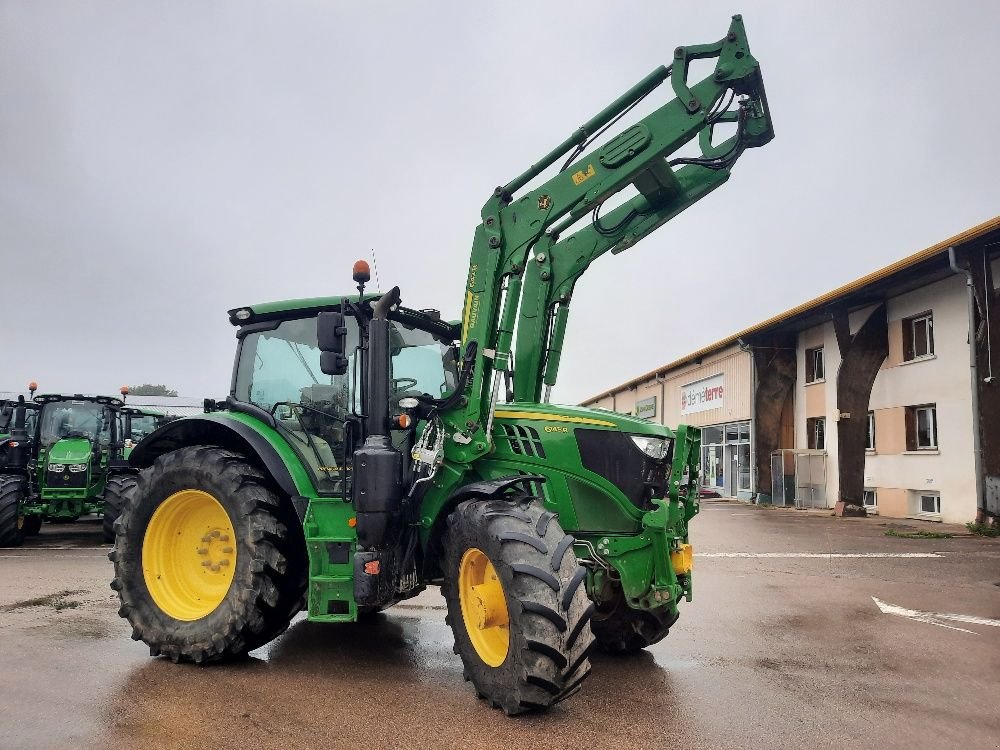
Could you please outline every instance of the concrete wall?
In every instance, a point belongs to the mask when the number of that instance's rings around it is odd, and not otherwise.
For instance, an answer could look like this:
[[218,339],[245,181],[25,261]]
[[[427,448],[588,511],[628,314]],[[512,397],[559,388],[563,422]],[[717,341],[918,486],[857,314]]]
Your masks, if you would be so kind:
[[[806,449],[809,445],[809,434],[807,428],[807,418],[826,416],[825,450],[826,454],[826,484],[825,495],[828,507],[832,507],[836,501],[838,489],[837,471],[836,400],[836,374],[841,360],[832,321],[803,331],[799,335],[797,345],[797,372],[794,396],[795,434],[795,448]],[[806,384],[806,351],[822,346],[824,350],[824,379]]]
[[[922,490],[939,492],[941,497],[941,521],[959,523],[973,520],[976,510],[966,289],[964,279],[954,276],[894,299],[888,302],[890,354],[875,380],[869,408],[875,412],[876,428],[875,451],[868,454],[865,467],[865,486],[877,488],[879,514],[892,516],[915,516],[914,493]],[[938,424],[938,451],[906,451],[905,406],[936,403]],[[909,362],[902,362],[902,319],[926,311],[933,311],[935,355]]]
[[[974,519],[976,508],[965,279],[955,276],[887,301],[890,352],[874,383],[869,409],[875,412],[876,450],[867,455],[865,466],[865,486],[876,488],[879,514],[896,517],[920,516],[916,511],[916,493],[922,490],[940,492],[942,514],[934,520],[959,523]],[[807,418],[826,415],[827,504],[832,507],[840,489],[837,468],[837,432],[839,412],[837,407],[835,379],[841,360],[832,321],[800,333],[797,346],[798,370],[795,397],[796,448],[808,447]],[[906,407],[931,403],[937,406],[939,451],[906,451]],[[929,310],[933,311],[935,355],[915,361],[903,362],[902,319]],[[805,351],[819,346],[824,346],[826,382],[805,383]],[[873,308],[853,312],[849,319],[852,333],[857,332]]]

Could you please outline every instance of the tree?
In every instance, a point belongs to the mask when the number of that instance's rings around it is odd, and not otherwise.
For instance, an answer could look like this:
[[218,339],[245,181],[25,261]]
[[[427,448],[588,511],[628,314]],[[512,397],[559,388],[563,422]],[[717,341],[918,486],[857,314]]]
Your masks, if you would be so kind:
[[177,397],[179,393],[175,390],[169,389],[164,385],[160,384],[147,384],[149,383],[129,387],[129,395],[150,396],[158,396]]

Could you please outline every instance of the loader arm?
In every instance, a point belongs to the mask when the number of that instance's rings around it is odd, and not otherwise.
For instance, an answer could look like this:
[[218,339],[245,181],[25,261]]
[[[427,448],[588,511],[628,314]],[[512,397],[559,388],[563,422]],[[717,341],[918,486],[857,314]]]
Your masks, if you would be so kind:
[[[466,398],[441,414],[449,437],[444,448],[449,459],[463,464],[484,455],[490,448],[489,427],[499,388],[499,373],[514,371],[515,399],[538,402],[542,384],[554,384],[572,287],[594,259],[608,251],[621,252],[729,179],[730,167],[745,149],[763,145],[774,137],[758,64],[751,54],[740,16],[734,16],[728,34],[718,43],[676,48],[671,67],[661,66],[576,131],[570,137],[513,181],[496,189],[484,207],[474,238],[463,310],[461,340],[467,354]],[[676,97],[607,141],[596,153],[581,156],[591,142],[669,79]],[[686,78],[691,59],[718,58],[714,73],[690,87]],[[639,195],[600,217],[602,203],[632,185]],[[566,161],[559,173],[515,199],[515,194],[559,161]],[[736,123],[736,134],[720,144],[712,144],[713,127],[722,122]],[[698,157],[666,159],[698,135],[702,153]],[[590,215],[590,223],[563,237],[574,225]],[[511,362],[515,323],[517,327],[516,361]],[[735,96],[743,96],[735,111],[728,109]]]

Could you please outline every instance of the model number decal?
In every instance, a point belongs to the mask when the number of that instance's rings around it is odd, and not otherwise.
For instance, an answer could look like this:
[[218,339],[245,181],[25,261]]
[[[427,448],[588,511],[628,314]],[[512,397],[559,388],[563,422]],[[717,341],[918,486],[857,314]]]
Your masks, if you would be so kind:
[[551,425],[547,425],[543,428],[545,432],[554,433],[568,433],[569,429],[566,427]]

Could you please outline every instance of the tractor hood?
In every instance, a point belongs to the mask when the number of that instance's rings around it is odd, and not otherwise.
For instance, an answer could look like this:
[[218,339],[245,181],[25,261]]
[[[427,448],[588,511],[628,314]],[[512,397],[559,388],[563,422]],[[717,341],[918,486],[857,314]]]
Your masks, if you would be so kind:
[[92,456],[91,442],[85,438],[63,438],[52,445],[48,453],[48,464],[73,464],[88,463]]
[[568,427],[585,425],[595,428],[602,428],[631,434],[661,437],[673,437],[673,432],[664,426],[641,419],[606,410],[554,404],[524,404],[514,403],[497,405],[495,412],[495,418],[502,421],[507,419],[526,420],[534,420],[564,425]]

